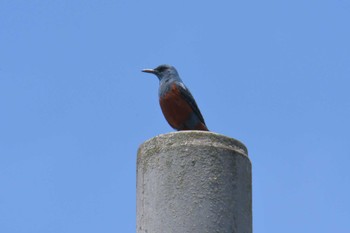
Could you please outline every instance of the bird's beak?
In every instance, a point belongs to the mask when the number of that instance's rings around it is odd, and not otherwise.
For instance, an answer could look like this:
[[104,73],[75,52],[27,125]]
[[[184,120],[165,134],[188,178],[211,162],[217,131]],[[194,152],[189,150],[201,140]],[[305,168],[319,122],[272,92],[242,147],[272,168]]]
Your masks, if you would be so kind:
[[157,72],[153,69],[143,69],[142,72],[150,73],[154,74]]

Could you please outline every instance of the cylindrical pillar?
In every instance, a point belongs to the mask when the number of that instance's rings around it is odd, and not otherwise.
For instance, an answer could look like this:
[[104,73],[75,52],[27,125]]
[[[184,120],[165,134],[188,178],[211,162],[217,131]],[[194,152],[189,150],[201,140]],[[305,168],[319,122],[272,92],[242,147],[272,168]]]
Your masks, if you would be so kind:
[[181,131],[157,136],[145,142],[139,147],[137,161],[137,233],[252,233],[252,196],[251,173],[251,164],[247,154],[247,148],[240,142],[231,138],[211,132],[199,131]]

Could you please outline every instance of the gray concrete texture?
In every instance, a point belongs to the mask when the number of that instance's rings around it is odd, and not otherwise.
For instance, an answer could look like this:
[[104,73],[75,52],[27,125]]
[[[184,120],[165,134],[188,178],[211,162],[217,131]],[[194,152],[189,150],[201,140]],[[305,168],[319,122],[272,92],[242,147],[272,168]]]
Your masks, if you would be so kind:
[[251,164],[247,154],[247,149],[242,143],[236,140],[216,133],[200,131],[181,131],[157,136],[145,142],[139,147],[137,161],[137,233],[220,233],[252,233],[252,199]]

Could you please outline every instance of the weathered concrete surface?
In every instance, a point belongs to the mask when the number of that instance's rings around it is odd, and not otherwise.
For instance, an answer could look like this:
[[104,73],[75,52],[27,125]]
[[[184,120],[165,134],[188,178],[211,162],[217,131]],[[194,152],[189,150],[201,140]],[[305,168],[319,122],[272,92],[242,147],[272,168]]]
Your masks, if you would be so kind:
[[247,155],[247,148],[238,141],[216,133],[200,131],[181,131],[158,136],[151,139],[142,144],[138,150],[137,167],[137,233],[144,233],[252,233],[252,197],[251,174],[251,164]]

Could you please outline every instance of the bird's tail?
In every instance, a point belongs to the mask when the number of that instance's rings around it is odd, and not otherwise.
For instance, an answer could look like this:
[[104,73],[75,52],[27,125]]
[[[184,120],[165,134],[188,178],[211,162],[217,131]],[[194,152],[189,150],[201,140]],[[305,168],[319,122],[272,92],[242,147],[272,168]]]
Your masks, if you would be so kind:
[[209,131],[209,130],[205,124],[201,122],[195,127],[195,130],[208,131]]

